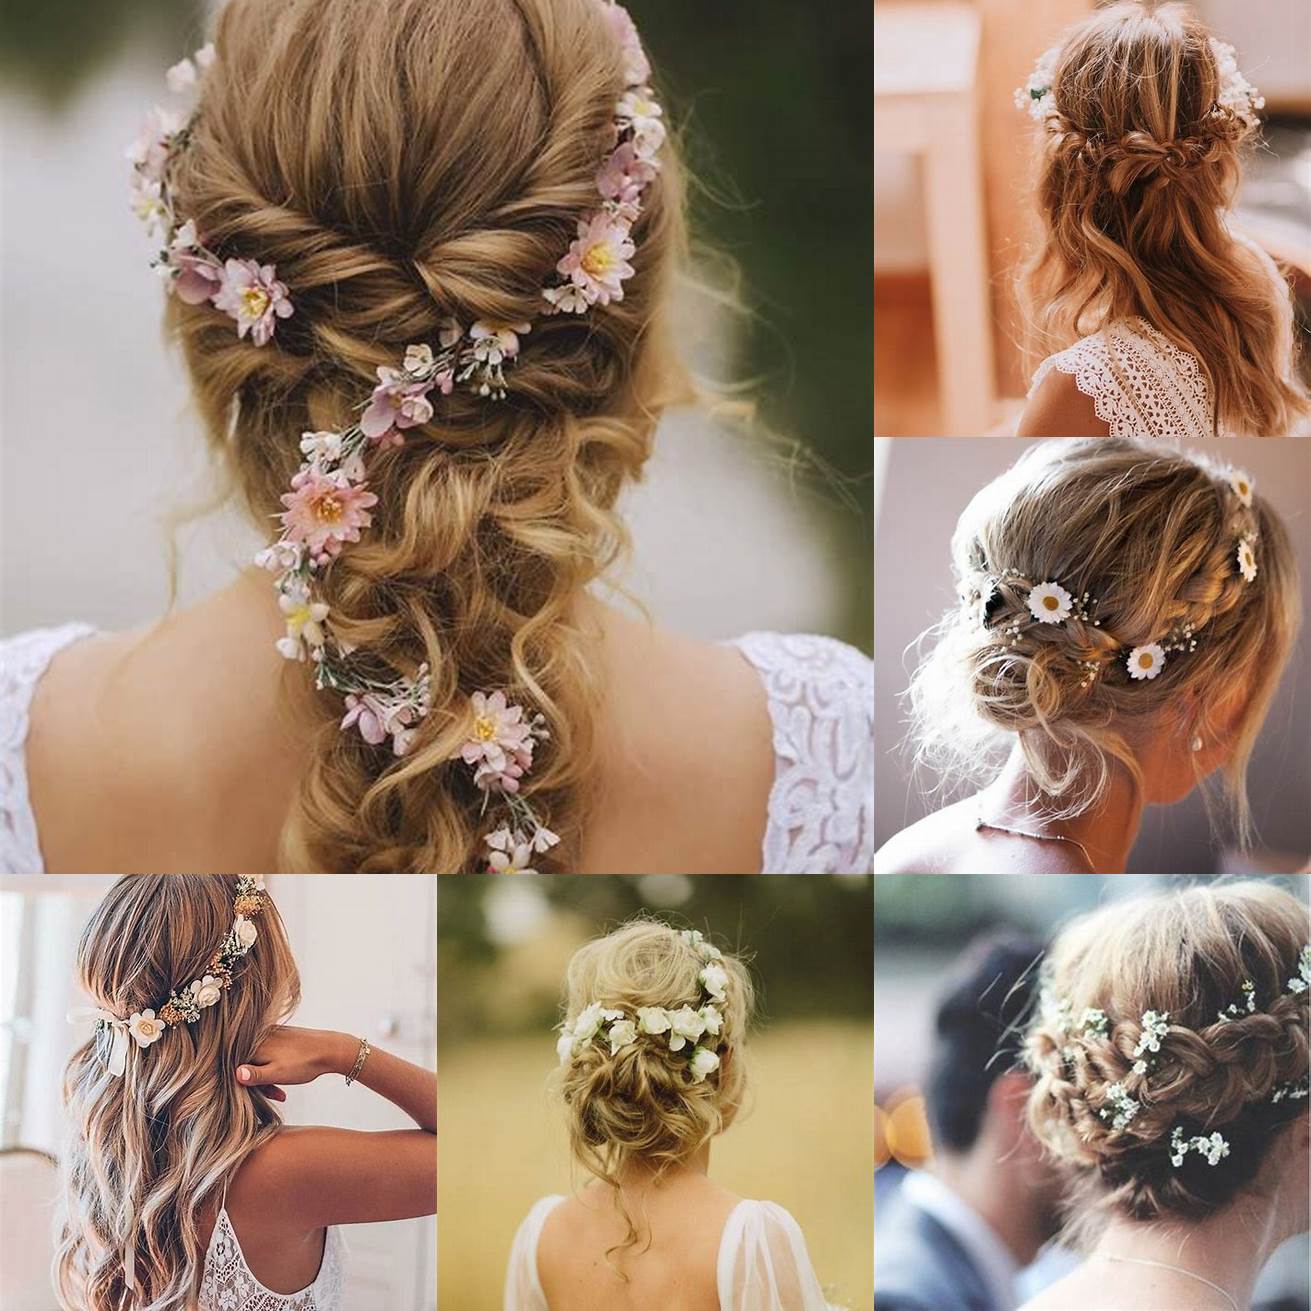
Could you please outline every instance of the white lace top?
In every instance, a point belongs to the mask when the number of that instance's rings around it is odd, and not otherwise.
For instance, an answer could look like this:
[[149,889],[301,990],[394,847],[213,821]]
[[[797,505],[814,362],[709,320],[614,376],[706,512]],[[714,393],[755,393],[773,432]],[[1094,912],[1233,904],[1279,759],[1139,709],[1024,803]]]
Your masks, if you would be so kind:
[[[1141,316],[1112,323],[1044,360],[1035,372],[1027,395],[1031,398],[1053,369],[1073,377],[1079,391],[1093,401],[1096,416],[1108,426],[1112,437],[1138,437],[1176,443],[1213,437],[1211,390],[1196,356],[1178,347]],[[1287,285],[1267,253],[1243,234],[1234,233],[1235,242],[1251,251],[1271,279],[1284,322],[1284,348],[1277,366],[1284,375],[1292,377],[1293,316]],[[1222,430],[1221,437],[1241,435]]]
[[220,1210],[207,1249],[197,1311],[342,1311],[344,1305],[342,1244],[337,1229],[330,1226],[326,1232],[322,1262],[314,1281],[306,1288],[294,1294],[280,1294],[266,1288],[250,1270],[225,1207]]
[[[794,1218],[783,1208],[769,1201],[743,1200],[731,1211],[720,1239],[716,1275],[719,1311],[830,1311],[809,1259],[803,1235]],[[557,1195],[539,1199],[521,1224],[513,1242],[507,1269],[502,1311],[550,1311],[538,1274],[537,1251],[540,1235],[548,1215],[566,1198]]]
[[[769,874],[869,872],[873,858],[873,664],[865,655],[831,638],[753,632],[732,643],[758,672],[764,684],[772,724],[775,770],[762,853],[762,869]],[[40,874],[45,868],[28,793],[25,758],[30,702],[40,678],[57,653],[94,630],[75,624],[53,629],[34,630],[0,642],[0,873]]]

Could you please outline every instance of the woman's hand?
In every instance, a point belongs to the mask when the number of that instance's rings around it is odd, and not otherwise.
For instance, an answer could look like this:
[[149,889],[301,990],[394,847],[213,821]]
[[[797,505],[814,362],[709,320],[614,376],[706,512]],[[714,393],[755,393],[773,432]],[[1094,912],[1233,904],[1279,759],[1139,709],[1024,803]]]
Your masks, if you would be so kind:
[[267,1097],[275,1101],[285,1101],[286,1095],[279,1085],[307,1084],[326,1073],[347,1073],[355,1060],[359,1044],[358,1039],[339,1032],[280,1025],[261,1043],[251,1059],[237,1067],[236,1076],[239,1083],[248,1087],[261,1087]]

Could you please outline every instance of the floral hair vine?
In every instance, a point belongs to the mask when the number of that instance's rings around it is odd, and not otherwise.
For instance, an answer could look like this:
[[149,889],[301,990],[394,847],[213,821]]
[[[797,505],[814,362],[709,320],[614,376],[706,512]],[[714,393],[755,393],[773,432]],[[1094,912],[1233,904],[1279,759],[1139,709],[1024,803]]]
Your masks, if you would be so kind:
[[178,989],[157,1007],[145,1008],[124,1019],[102,1008],[82,1007],[70,1011],[66,1017],[70,1023],[95,1022],[98,1036],[109,1033],[110,1040],[106,1063],[111,1077],[122,1077],[125,1072],[129,1039],[144,1050],[160,1039],[167,1027],[197,1022],[204,1010],[219,1003],[224,991],[232,985],[234,967],[253,947],[258,938],[258,928],[251,917],[261,914],[270,904],[262,876],[238,877],[232,926],[223,941],[213,953],[201,977]]
[[720,1067],[719,1043],[707,1045],[706,1038],[716,1039],[721,1035],[729,975],[721,963],[723,954],[695,930],[684,930],[677,935],[704,960],[697,978],[701,989],[700,1006],[684,1005],[676,1009],[656,1007],[610,1007],[595,1001],[581,1010],[571,1023],[562,1024],[556,1052],[563,1067],[597,1039],[607,1042],[612,1057],[638,1042],[643,1035],[667,1041],[670,1052],[688,1052],[688,1069],[692,1082],[700,1083]]
[[[1249,127],[1258,126],[1258,112],[1266,106],[1264,98],[1239,70],[1236,53],[1232,45],[1210,38],[1210,48],[1217,67],[1220,84],[1215,104],[1210,112],[1216,116],[1227,110]],[[1014,102],[1017,108],[1025,111],[1037,122],[1046,126],[1053,126],[1058,113],[1053,92],[1061,46],[1054,46],[1043,52],[1025,84],[1014,92]]]
[[[979,570],[962,581],[959,596],[970,617],[977,627],[988,628],[988,610],[1002,583],[1019,592],[1026,592],[1027,615],[1015,617],[999,631],[1012,647],[1018,646],[1021,634],[1039,625],[1059,625],[1072,618],[1099,629],[1103,621],[1095,616],[1099,599],[1085,591],[1074,595],[1057,580],[1032,581],[1016,569],[1007,568],[996,574]],[[1127,649],[1123,658],[1130,680],[1154,680],[1165,666],[1168,654],[1194,652],[1198,646],[1193,623],[1183,621],[1157,640]],[[1252,529],[1237,535],[1233,567],[1247,585],[1255,581],[1258,570],[1255,550],[1259,535]],[[1232,468],[1225,475],[1226,485],[1244,509],[1251,510],[1254,484],[1248,474]],[[1084,672],[1079,687],[1090,688],[1102,673],[1103,663],[1095,658],[1079,662]]]

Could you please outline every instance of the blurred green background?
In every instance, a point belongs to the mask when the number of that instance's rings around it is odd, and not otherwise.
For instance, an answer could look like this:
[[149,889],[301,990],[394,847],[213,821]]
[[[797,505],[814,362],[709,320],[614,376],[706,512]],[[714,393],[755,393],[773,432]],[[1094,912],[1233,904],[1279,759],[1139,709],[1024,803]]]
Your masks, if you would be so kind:
[[[630,6],[658,68],[671,121],[680,126],[694,176],[693,217],[699,240],[738,264],[747,318],[717,329],[734,378],[751,382],[763,427],[814,452],[816,469],[785,459],[778,461],[779,498],[804,526],[835,585],[823,622],[836,634],[868,650],[872,633],[871,526],[872,272],[869,250],[872,207],[872,9],[864,3],[815,8],[788,0],[758,0],[752,4],[708,4],[703,0],[631,0]],[[103,88],[119,86],[122,69],[162,70],[195,45],[214,7],[203,0],[6,0],[0,8],[0,67],[10,104],[21,107],[17,132],[49,135],[52,150],[92,103],[97,119],[119,112]],[[55,205],[107,204],[119,225],[127,187],[89,189]],[[21,623],[51,621],[23,590],[9,599]],[[765,443],[755,449],[762,465],[774,470],[774,450]],[[143,257],[133,276],[152,294]],[[29,204],[8,184],[7,207]],[[21,411],[7,418],[18,429],[29,422]],[[797,623],[817,622],[803,605]],[[107,613],[86,619],[118,620],[107,602]],[[52,564],[52,583],[63,576]]]
[[641,878],[559,876],[518,880],[443,880],[439,889],[439,1305],[473,1309],[497,1307],[510,1244],[519,1223],[538,1197],[583,1185],[587,1178],[571,1167],[563,1121],[550,1086],[564,970],[577,946],[641,913],[704,931],[722,948],[745,954],[759,990],[759,1020],[747,1053],[752,1075],[747,1112],[712,1149],[711,1169],[718,1182],[742,1196],[773,1200],[792,1212],[804,1232],[813,1264],[833,1303],[862,1311],[872,1305],[872,1031],[872,877],[759,878],[662,876]]

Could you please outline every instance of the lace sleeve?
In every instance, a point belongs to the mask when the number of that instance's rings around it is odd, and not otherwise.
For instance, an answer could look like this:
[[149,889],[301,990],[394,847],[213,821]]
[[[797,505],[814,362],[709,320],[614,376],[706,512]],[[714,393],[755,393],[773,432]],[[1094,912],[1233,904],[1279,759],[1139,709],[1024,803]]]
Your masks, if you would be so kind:
[[507,1266],[502,1311],[550,1311],[537,1273],[537,1252],[540,1235],[547,1216],[564,1198],[558,1195],[544,1198],[536,1203],[520,1225],[513,1242]]
[[751,633],[733,643],[758,672],[764,684],[773,731],[775,771],[762,854],[762,871],[771,874],[868,872],[873,860],[873,664],[864,654],[834,639],[819,636]]
[[721,1243],[718,1273],[718,1294],[721,1311],[829,1311],[824,1294],[812,1267],[801,1230],[791,1215],[775,1203],[747,1201],[738,1205],[729,1217]]

